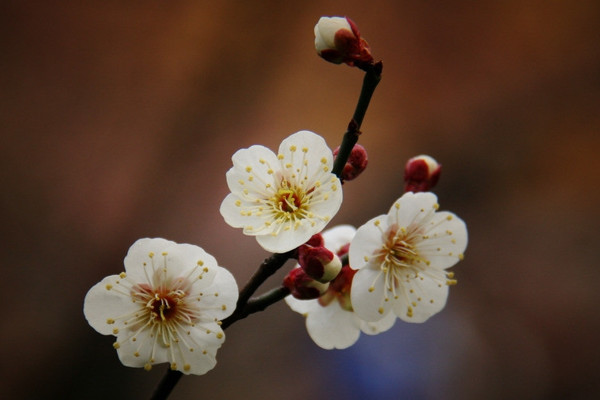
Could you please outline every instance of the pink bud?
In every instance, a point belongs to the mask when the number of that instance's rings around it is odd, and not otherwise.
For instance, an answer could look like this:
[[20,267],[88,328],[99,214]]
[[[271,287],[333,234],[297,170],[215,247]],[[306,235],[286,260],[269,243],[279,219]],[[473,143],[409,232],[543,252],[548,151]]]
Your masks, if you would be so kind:
[[441,165],[433,158],[427,155],[422,155],[412,158],[408,161],[405,167],[404,179],[405,183],[405,192],[421,192],[430,191],[436,184],[439,179],[441,172]]
[[315,37],[315,47],[319,55],[327,61],[338,64],[343,63],[361,68],[371,65],[373,61],[368,43],[360,37],[360,33],[353,21],[346,17],[321,17],[316,25],[314,29]]
[[296,298],[302,300],[316,299],[322,294],[326,292],[330,284],[316,281],[307,275],[302,268],[293,268],[284,279],[283,285],[290,290],[290,293]]
[[[349,181],[354,179],[360,175],[366,168],[368,163],[368,156],[366,150],[363,146],[359,144],[355,144],[343,169],[340,178],[343,181]],[[333,151],[334,158],[338,155],[340,147],[339,146]]]
[[324,247],[322,246],[313,247],[305,244],[298,248],[298,261],[302,269],[311,277],[323,283],[328,282],[335,278],[340,271],[342,266],[341,262],[338,256]]

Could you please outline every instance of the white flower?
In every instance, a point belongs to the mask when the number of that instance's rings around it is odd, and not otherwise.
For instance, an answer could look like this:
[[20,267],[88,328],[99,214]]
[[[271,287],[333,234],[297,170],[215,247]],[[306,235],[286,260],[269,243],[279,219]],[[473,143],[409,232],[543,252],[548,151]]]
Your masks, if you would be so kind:
[[156,363],[170,362],[172,369],[188,374],[204,374],[216,365],[216,351],[224,341],[224,335],[219,322],[234,311],[238,295],[237,285],[232,275],[225,269],[219,266],[214,258],[198,246],[177,243],[163,239],[147,239],[139,239],[133,244],[124,260],[125,272],[107,277],[90,289],[84,301],[84,314],[90,325],[102,335],[115,335],[117,339],[113,346],[117,350],[120,360],[125,366],[144,367],[147,371]]
[[[328,290],[318,299],[310,300],[299,300],[290,295],[285,300],[291,309],[306,316],[306,325],[309,335],[317,345],[325,349],[343,349],[352,345],[358,340],[361,331],[367,334],[372,335],[385,331],[392,327],[396,319],[393,314],[376,322],[366,322],[359,318],[352,310],[352,306],[350,302],[350,287],[355,271],[345,265],[337,278],[330,282]],[[357,230],[353,227],[348,225],[342,225],[323,232],[325,247],[341,256],[347,252],[348,245]]]
[[435,195],[429,192],[416,194],[409,192],[396,201],[387,214],[372,219],[359,228],[351,244],[349,256],[352,267],[359,269],[353,281],[351,297],[355,312],[362,318],[369,321],[375,321],[393,313],[406,322],[422,322],[441,310],[445,305],[448,294],[448,286],[457,283],[453,278],[453,273],[445,271],[462,259],[467,243],[467,231],[465,223],[451,212],[436,212],[439,206]]
[[227,182],[231,192],[221,204],[220,211],[226,222],[233,227],[243,228],[243,234],[255,236],[258,242],[265,250],[276,253],[283,253],[293,249],[307,241],[312,235],[321,231],[338,210],[342,201],[341,181],[331,172],[333,164],[333,153],[327,146],[323,138],[310,131],[300,131],[285,139],[281,144],[277,155],[264,146],[254,145],[247,149],[238,150],[232,157],[233,166],[226,174]]

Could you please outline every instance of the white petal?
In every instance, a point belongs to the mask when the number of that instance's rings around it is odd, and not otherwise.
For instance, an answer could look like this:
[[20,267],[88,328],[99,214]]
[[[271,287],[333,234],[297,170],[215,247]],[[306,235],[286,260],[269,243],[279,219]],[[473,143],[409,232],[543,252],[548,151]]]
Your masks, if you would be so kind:
[[220,326],[215,323],[199,325],[198,329],[192,330],[188,336],[184,336],[184,342],[194,350],[191,352],[187,346],[182,356],[191,367],[189,371],[182,370],[181,372],[201,375],[214,368],[216,364],[216,355],[217,351],[221,346],[225,340],[225,335]]
[[395,223],[400,227],[408,228],[409,226],[413,226],[421,224],[423,220],[430,218],[437,208],[437,198],[433,193],[427,192],[413,193],[407,192],[393,204],[388,213],[388,225]]
[[[331,172],[333,164],[333,155],[331,150],[322,137],[310,131],[303,130],[295,133],[283,140],[279,148],[279,155],[283,156],[281,163],[283,170],[289,172],[296,174],[301,178],[297,181],[301,181],[304,176],[312,177],[318,175],[322,172]],[[287,167],[290,163],[291,167]]]
[[207,253],[201,248],[197,246],[189,244],[177,244],[177,245],[155,257],[163,257],[163,266],[167,268],[167,274],[170,279],[183,278],[194,277],[202,271],[202,266],[211,267],[216,267],[217,263],[214,257]]
[[316,216],[327,222],[332,219],[338,211],[343,200],[343,193],[339,179],[332,174],[329,174],[324,183],[320,186],[315,188],[310,201],[310,211]]
[[380,250],[384,243],[382,232],[383,231],[387,230],[386,215],[381,215],[370,220],[362,226],[358,228],[350,246],[349,253],[350,266],[354,269],[360,269],[368,265],[370,260],[375,252]]
[[120,360],[124,365],[132,367],[142,367],[148,364],[154,365],[167,362],[185,374],[203,374],[215,367],[216,361],[215,356],[217,350],[224,341],[224,334],[219,326],[215,322],[196,324],[195,326],[187,325],[181,325],[172,333],[178,340],[170,340],[170,346],[166,346],[161,336],[147,328],[135,335],[136,341],[132,340],[131,334],[126,332],[118,338],[119,346],[117,350]]
[[141,283],[151,283],[146,277],[152,277],[154,271],[163,265],[162,253],[169,250],[178,244],[175,242],[160,238],[143,238],[136,241],[129,249],[124,261],[125,271],[132,282]]
[[122,280],[119,275],[112,275],[105,278],[90,289],[86,295],[84,302],[84,315],[90,325],[98,332],[105,335],[114,334],[114,329],[123,329],[122,321],[118,317],[133,313],[139,308],[132,300],[129,291],[130,285]]
[[[269,149],[261,145],[254,145],[246,149],[239,149],[232,157],[232,161],[235,168],[248,173],[260,173],[266,175],[266,171],[269,169],[269,165],[274,166],[278,164],[276,155]],[[250,171],[246,170],[250,166]]]
[[209,271],[214,271],[212,282],[208,285],[205,284],[204,279],[199,279],[194,281],[189,297],[191,301],[198,305],[207,320],[222,320],[232,314],[235,309],[239,294],[236,282],[232,274],[224,268],[216,266],[210,267]]
[[458,217],[452,213],[448,212],[438,212],[433,217],[430,222],[426,225],[424,234],[427,238],[416,244],[416,251],[430,261],[431,265],[443,269],[448,268],[456,264],[462,257],[467,245],[468,239],[467,229],[465,223]]
[[[118,347],[117,352],[120,360],[125,366],[132,367],[143,367],[147,364],[156,364],[169,361],[167,349],[164,345],[159,343],[156,337],[152,337],[150,328],[149,327],[135,334],[135,340],[132,340],[134,332],[128,329],[121,330],[117,338]],[[152,362],[152,357],[154,357]]]
[[393,312],[389,312],[384,318],[378,321],[372,322],[361,321],[361,331],[369,335],[373,335],[381,333],[386,331],[390,329],[394,324],[397,318]]
[[[315,227],[310,227],[310,224],[304,223],[296,229],[290,224],[290,229],[281,229],[280,232],[275,235],[271,235],[271,234],[256,236],[257,241],[262,248],[269,252],[278,253],[284,253],[293,249],[306,242],[313,234],[318,232],[324,227],[325,223],[315,225]],[[319,230],[315,229],[319,226]]]
[[319,303],[317,299],[303,300],[297,299],[291,295],[285,297],[285,301],[292,310],[303,315],[307,314],[316,310],[322,307]]
[[340,248],[351,242],[356,232],[356,228],[350,225],[339,225],[327,230],[322,233],[323,238],[325,247],[331,251],[338,252]]
[[428,272],[437,278],[433,279],[427,275],[421,278],[411,279],[410,282],[403,282],[403,292],[393,304],[395,314],[404,321],[409,322],[420,323],[425,321],[429,318],[443,309],[446,303],[449,288],[445,283],[445,274],[442,270],[438,271],[433,270]]
[[353,313],[342,309],[337,301],[333,300],[327,307],[320,307],[320,310],[309,313],[306,322],[307,331],[315,343],[319,346],[325,349],[343,349],[348,347],[355,343],[358,339],[360,334],[360,321],[357,316]]
[[245,188],[254,193],[256,197],[262,197],[257,194],[263,194],[268,187],[274,186],[276,173],[280,167],[279,161],[273,152],[264,146],[254,145],[247,149],[240,149],[233,155],[232,160],[234,165],[226,174],[228,186],[232,192],[240,195]]
[[265,222],[271,219],[267,216],[251,215],[248,214],[248,210],[255,206],[255,203],[253,204],[240,199],[240,197],[230,192],[223,201],[220,207],[220,212],[227,224],[236,228],[244,228],[244,234],[253,236],[255,235],[269,233],[271,229],[265,229]]
[[369,268],[362,268],[354,276],[351,288],[351,302],[355,313],[362,319],[369,322],[378,321],[385,317],[391,310],[391,306],[390,301],[385,301],[384,274],[380,271]]

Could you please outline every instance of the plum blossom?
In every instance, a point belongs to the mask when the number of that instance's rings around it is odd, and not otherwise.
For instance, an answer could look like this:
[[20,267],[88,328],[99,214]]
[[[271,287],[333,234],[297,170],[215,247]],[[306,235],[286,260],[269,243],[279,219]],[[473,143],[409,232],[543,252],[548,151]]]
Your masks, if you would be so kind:
[[[306,327],[310,336],[317,345],[325,349],[343,349],[351,346],[358,340],[361,331],[367,334],[372,335],[386,331],[392,327],[396,319],[392,314],[376,322],[366,322],[354,313],[350,299],[350,288],[353,277],[356,272],[346,264],[336,278],[329,283],[329,287],[319,298],[312,300],[300,300],[290,295],[285,299],[290,308],[306,317]],[[341,256],[347,254],[348,246],[356,231],[354,227],[347,225],[342,225],[323,232],[323,236],[325,247]]]
[[447,299],[449,285],[455,284],[454,274],[445,270],[462,260],[467,244],[467,231],[465,223],[453,213],[437,211],[439,207],[436,196],[430,192],[417,193],[407,192],[393,204],[387,215],[382,215],[372,219],[358,229],[350,247],[349,255],[351,266],[359,270],[353,280],[351,298],[355,312],[362,318],[368,321],[377,321],[391,314],[407,322],[423,322],[444,308]]
[[331,172],[333,165],[333,153],[321,136],[309,131],[300,131],[286,138],[281,144],[277,155],[264,146],[256,145],[238,151],[232,156],[233,166],[226,174],[228,186],[231,191],[221,204],[220,211],[226,222],[232,227],[243,228],[243,234],[254,236],[258,242],[265,250],[276,253],[283,253],[291,250],[306,242],[314,234],[320,232],[337,212],[341,204],[343,195],[340,180]]
[[234,312],[238,294],[237,285],[232,275],[225,269],[217,265],[217,261],[200,247],[188,244],[180,244],[160,238],[154,239],[147,238],[136,241],[130,248],[124,260],[125,272],[108,276],[89,290],[84,300],[84,314],[90,325],[101,334],[117,336],[113,346],[124,366],[142,367],[149,371],[154,364],[169,362],[171,369],[180,371],[186,374],[203,374],[215,367],[217,350],[224,341],[224,334],[219,322]]

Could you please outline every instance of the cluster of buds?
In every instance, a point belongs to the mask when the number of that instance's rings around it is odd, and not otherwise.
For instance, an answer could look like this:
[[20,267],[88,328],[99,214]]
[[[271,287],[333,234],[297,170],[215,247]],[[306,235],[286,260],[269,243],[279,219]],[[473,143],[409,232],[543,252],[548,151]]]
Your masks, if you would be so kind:
[[318,53],[321,57],[327,61],[337,64],[345,63],[350,66],[355,66],[362,68],[372,64],[373,60],[368,43],[361,38],[359,30],[353,21],[346,17],[321,17],[314,29],[315,37],[315,46]]
[[[366,168],[368,163],[368,158],[367,153],[364,147],[359,144],[355,144],[341,173],[340,178],[342,182],[346,181],[350,181],[354,179],[360,175]],[[334,157],[338,157],[337,156],[341,147],[338,146],[333,152]]]
[[297,252],[297,257],[300,268],[293,269],[286,277],[284,281],[284,286],[288,288],[293,296],[299,299],[314,299],[326,292],[329,286],[329,282],[336,278],[342,269],[342,263],[340,259],[336,254],[325,248],[323,239],[321,234],[315,234],[304,244],[298,247]]
[[283,284],[295,298],[306,300],[314,299],[318,298],[327,291],[329,287],[329,283],[322,283],[312,278],[301,268],[293,268],[284,279]]
[[413,193],[430,191],[438,182],[441,172],[441,165],[433,158],[427,155],[421,155],[409,159],[405,167],[404,179],[405,185],[405,192],[415,192]]

